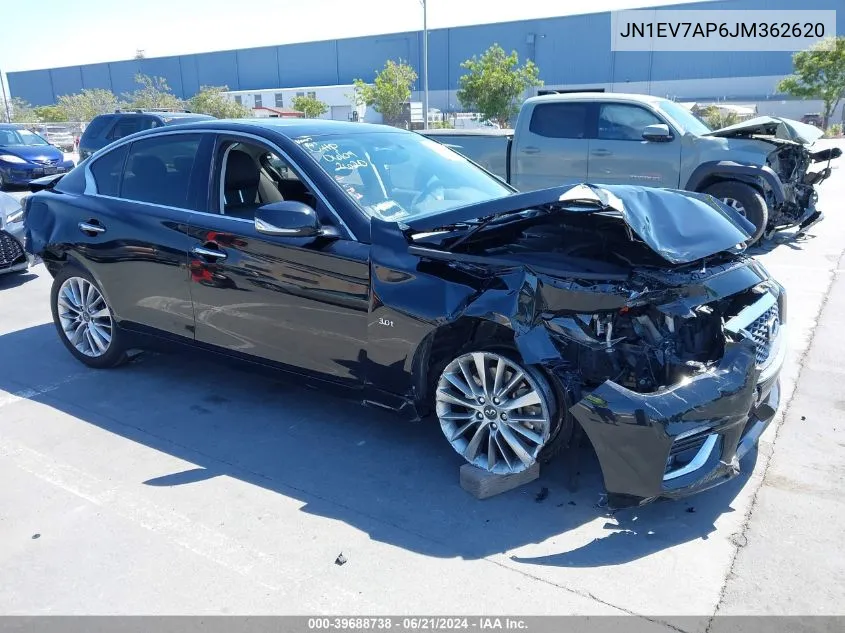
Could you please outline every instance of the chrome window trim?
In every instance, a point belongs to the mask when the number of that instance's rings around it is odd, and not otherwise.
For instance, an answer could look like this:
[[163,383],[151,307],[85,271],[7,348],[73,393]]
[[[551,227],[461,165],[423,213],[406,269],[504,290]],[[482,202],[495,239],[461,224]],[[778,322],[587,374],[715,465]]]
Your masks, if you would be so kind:
[[[134,134],[119,140],[97,151],[89,157],[89,161],[85,167],[85,174],[86,186],[83,194],[96,197],[147,204],[158,207],[208,215],[253,223],[253,221],[227,216],[223,214],[178,207],[163,205],[99,194],[93,175],[90,171],[91,165],[102,156],[116,150],[121,147],[143,139],[168,135],[209,134],[250,138],[260,142],[278,152],[280,157],[285,158],[292,167],[296,164],[288,154],[274,142],[255,134],[241,131],[211,128],[183,130],[169,130],[134,138]],[[300,167],[298,171],[314,193],[326,206],[329,211],[352,240],[360,242],[360,238],[354,233],[309,176]]]

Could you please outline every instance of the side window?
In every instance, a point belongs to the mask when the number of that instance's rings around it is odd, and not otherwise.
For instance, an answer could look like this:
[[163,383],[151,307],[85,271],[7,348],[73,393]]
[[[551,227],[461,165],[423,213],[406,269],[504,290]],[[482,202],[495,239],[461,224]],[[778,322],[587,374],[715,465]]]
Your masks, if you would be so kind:
[[151,127],[149,117],[137,116],[129,116],[119,119],[110,132],[108,138],[112,140],[119,139]]
[[128,147],[124,145],[103,155],[93,162],[90,168],[99,194],[110,196],[118,196],[120,188],[120,183],[124,165],[128,150]]
[[189,208],[188,195],[192,169],[199,149],[201,134],[179,134],[146,138],[132,143],[126,163],[120,198],[182,208]]
[[623,140],[642,141],[642,130],[649,125],[664,123],[656,115],[642,107],[628,104],[605,103],[600,106],[598,122],[598,138],[608,140]]
[[294,167],[284,158],[260,145],[249,143],[234,142],[223,145],[219,150],[220,202],[222,214],[247,219],[252,219],[258,207],[266,204],[288,200],[297,201],[304,203],[319,211],[315,197],[298,175]]
[[529,125],[529,131],[540,136],[551,138],[583,139],[588,138],[588,123],[590,103],[542,103],[535,106]]

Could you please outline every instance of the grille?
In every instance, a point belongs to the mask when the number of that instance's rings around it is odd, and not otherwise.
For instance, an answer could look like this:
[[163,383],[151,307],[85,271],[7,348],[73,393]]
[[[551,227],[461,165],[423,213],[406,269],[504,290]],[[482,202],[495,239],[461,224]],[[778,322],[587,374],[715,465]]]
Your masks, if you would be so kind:
[[37,164],[49,166],[56,165],[59,163],[59,159],[35,159],[31,161]]
[[780,325],[778,304],[775,303],[759,317],[749,324],[746,329],[751,336],[756,346],[756,361],[758,365],[764,364],[769,357],[774,336],[775,336]]
[[0,268],[6,268],[16,263],[26,256],[19,242],[3,231],[0,231]]

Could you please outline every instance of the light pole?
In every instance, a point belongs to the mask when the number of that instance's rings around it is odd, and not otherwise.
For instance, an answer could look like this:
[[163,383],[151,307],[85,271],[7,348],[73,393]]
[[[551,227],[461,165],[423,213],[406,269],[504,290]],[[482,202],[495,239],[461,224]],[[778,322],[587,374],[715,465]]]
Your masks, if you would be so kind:
[[429,106],[428,70],[428,41],[427,18],[427,0],[420,0],[423,8],[423,97],[423,107],[424,129],[428,130],[429,126],[428,114]]
[[3,102],[5,107],[5,111],[6,121],[11,124],[11,116],[9,100],[6,93],[4,79],[2,71],[0,69],[0,89],[2,89],[2,94]]

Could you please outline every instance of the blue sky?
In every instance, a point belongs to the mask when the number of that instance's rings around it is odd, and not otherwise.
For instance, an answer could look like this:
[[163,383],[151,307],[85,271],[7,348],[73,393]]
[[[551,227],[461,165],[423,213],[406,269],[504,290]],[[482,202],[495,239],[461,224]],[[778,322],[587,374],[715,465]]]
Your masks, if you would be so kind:
[[[118,0],[40,0],[36,7],[18,0],[0,0],[0,20],[4,24],[0,41],[0,69],[5,72],[133,58],[136,49],[144,49],[148,57],[357,36],[417,29],[422,25],[421,0],[143,0],[131,3]],[[568,14],[643,7],[669,3],[658,0],[520,0],[505,2],[490,0],[428,0],[428,28],[506,21]]]

